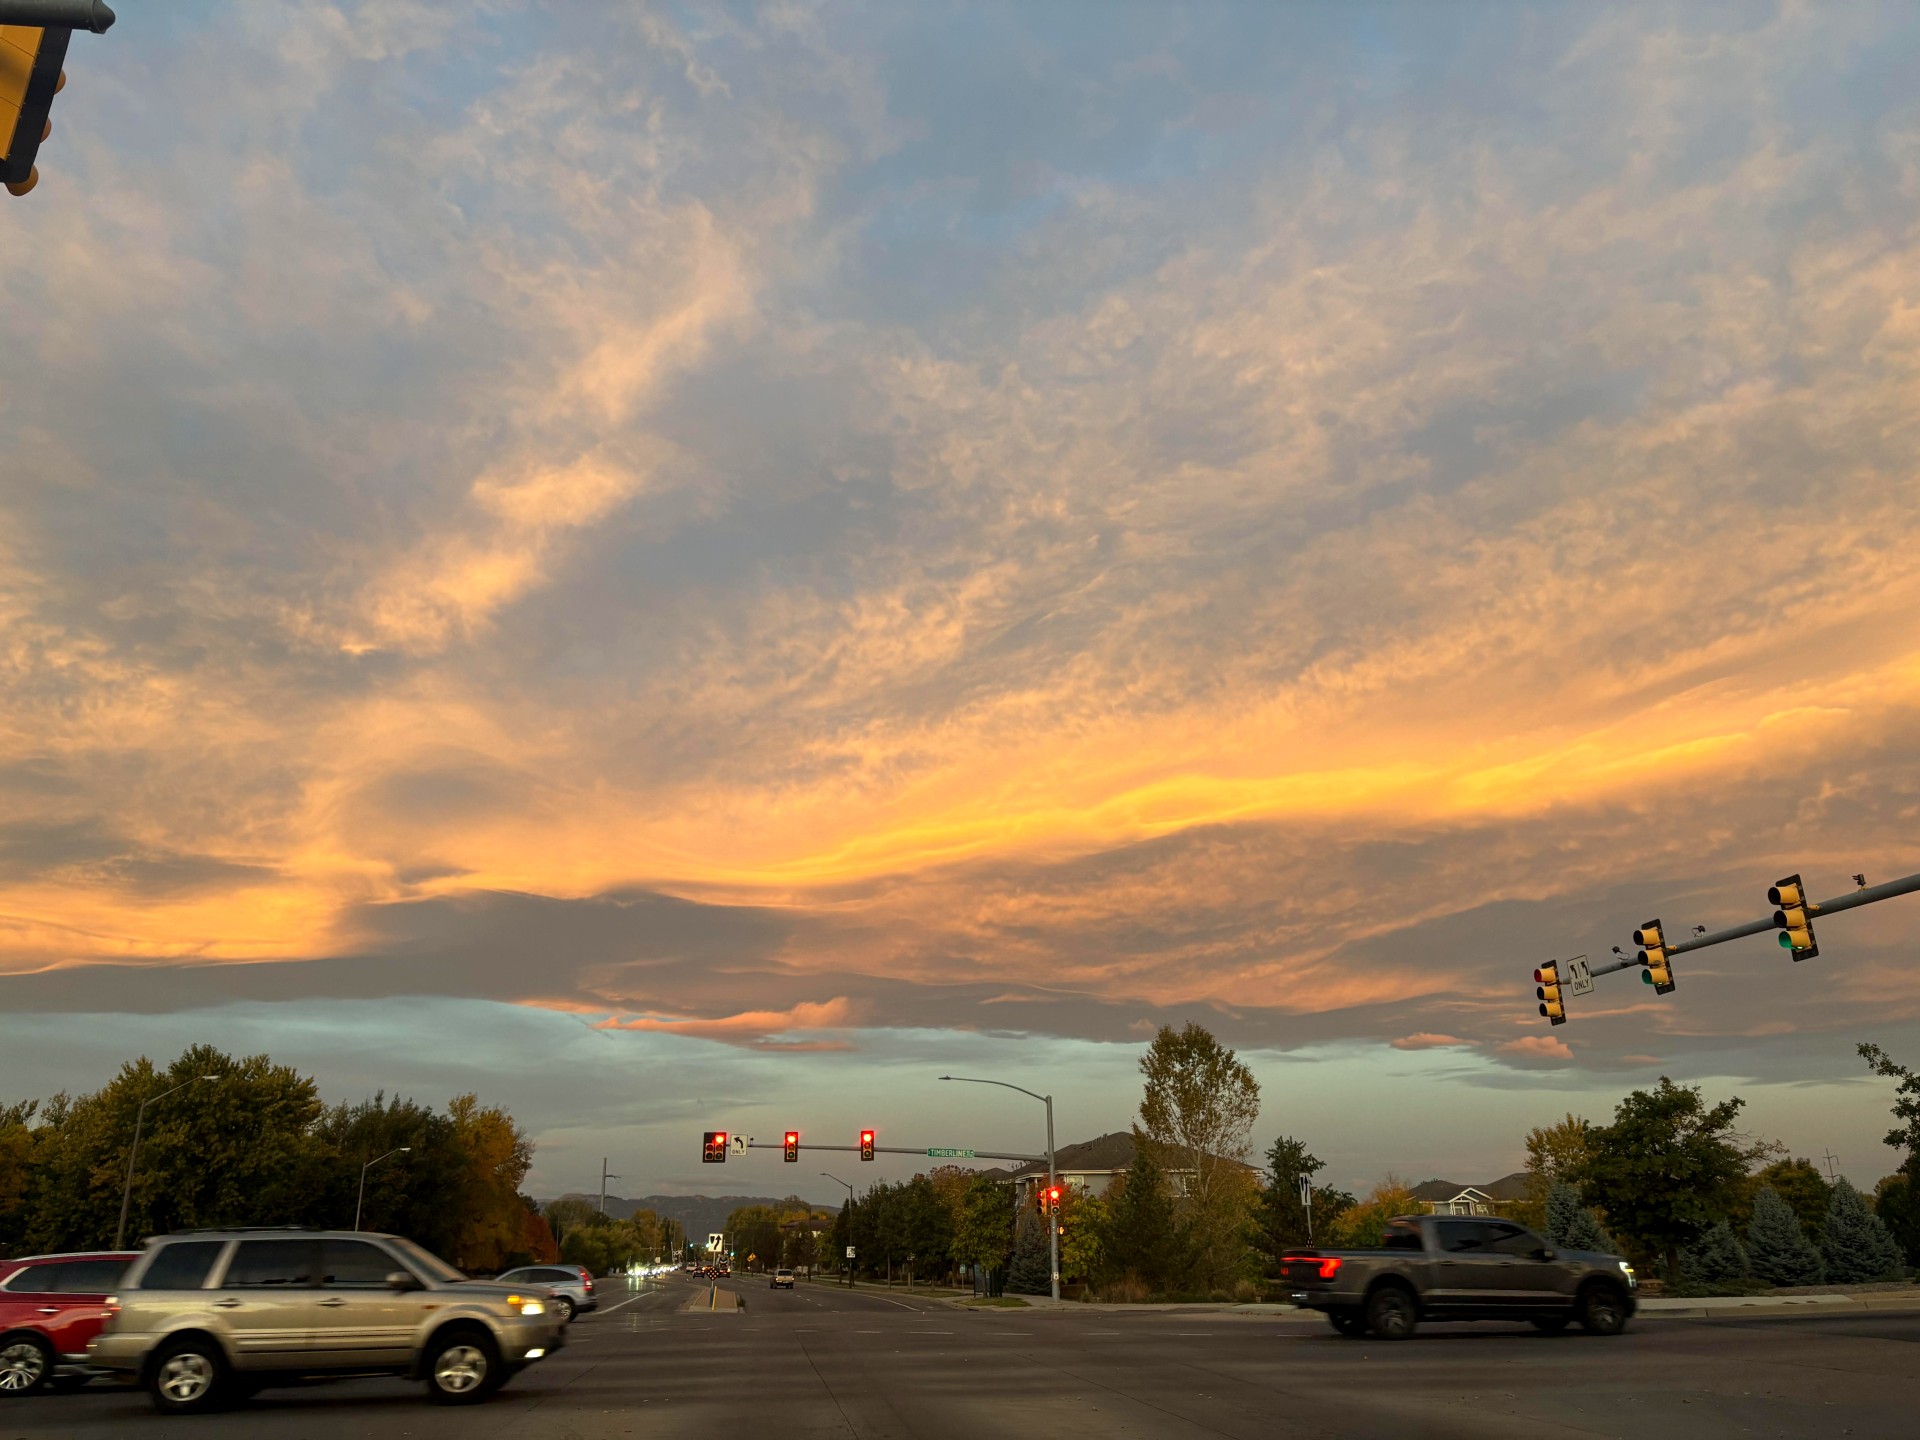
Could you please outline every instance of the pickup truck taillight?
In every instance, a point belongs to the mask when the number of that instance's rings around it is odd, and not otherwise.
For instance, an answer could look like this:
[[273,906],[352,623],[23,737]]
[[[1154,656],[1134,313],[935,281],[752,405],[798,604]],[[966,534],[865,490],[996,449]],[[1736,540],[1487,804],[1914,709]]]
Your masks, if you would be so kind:
[[1283,1264],[1287,1266],[1299,1265],[1315,1267],[1318,1277],[1322,1280],[1333,1280],[1337,1275],[1344,1261],[1338,1257],[1300,1256],[1283,1257]]

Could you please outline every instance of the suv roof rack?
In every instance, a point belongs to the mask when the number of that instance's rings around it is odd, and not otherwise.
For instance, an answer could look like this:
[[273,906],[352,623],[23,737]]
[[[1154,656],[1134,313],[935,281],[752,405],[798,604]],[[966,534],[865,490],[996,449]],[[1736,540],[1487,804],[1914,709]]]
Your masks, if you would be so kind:
[[243,1225],[198,1227],[170,1232],[157,1238],[168,1238],[179,1235],[274,1233],[285,1234],[322,1233],[326,1227],[290,1224],[271,1226],[247,1226]]

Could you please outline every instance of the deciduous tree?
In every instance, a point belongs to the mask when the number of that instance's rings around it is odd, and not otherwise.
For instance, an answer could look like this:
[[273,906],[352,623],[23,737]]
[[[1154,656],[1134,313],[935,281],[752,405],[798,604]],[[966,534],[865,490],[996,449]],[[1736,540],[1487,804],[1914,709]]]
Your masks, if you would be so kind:
[[1732,1129],[1744,1102],[1735,1097],[1709,1107],[1697,1087],[1675,1085],[1664,1075],[1654,1091],[1634,1090],[1618,1104],[1612,1125],[1588,1128],[1588,1154],[1579,1173],[1586,1197],[1604,1209],[1610,1229],[1650,1251],[1664,1255],[1667,1275],[1676,1277],[1678,1249],[1697,1240],[1715,1220],[1724,1216],[1751,1160],[1761,1151]]
[[1139,1062],[1145,1082],[1135,1149],[1155,1148],[1155,1162],[1184,1174],[1186,1194],[1180,1207],[1184,1238],[1202,1289],[1229,1283],[1246,1269],[1249,1212],[1255,1196],[1251,1178],[1243,1163],[1251,1148],[1251,1130],[1259,1111],[1259,1086],[1250,1069],[1203,1027],[1191,1022],[1179,1032],[1163,1026]]

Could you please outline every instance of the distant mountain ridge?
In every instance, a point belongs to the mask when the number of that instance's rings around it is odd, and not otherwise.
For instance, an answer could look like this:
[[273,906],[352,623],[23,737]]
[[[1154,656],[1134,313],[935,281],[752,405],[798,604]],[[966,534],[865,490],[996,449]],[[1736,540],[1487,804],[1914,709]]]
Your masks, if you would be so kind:
[[[690,1237],[700,1242],[706,1235],[723,1230],[728,1217],[736,1210],[752,1206],[779,1206],[793,1197],[676,1195],[656,1195],[637,1198],[617,1197],[609,1194],[605,1204],[609,1217],[625,1219],[644,1209],[679,1223]],[[598,1193],[569,1192],[560,1198],[578,1199],[598,1208]],[[816,1209],[836,1214],[840,1206],[817,1202],[803,1202]]]

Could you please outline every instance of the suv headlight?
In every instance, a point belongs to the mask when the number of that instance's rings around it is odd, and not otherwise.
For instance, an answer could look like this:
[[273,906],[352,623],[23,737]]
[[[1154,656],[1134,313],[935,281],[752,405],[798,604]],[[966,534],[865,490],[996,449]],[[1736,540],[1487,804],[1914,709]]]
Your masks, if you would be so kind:
[[1632,1266],[1627,1262],[1623,1260],[1617,1262],[1618,1267],[1625,1277],[1630,1287],[1637,1287],[1637,1278]]
[[541,1299],[534,1297],[524,1297],[513,1293],[507,1299],[507,1303],[524,1316],[538,1316],[545,1314],[546,1306]]

